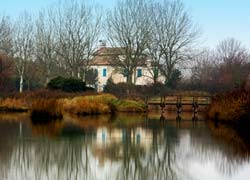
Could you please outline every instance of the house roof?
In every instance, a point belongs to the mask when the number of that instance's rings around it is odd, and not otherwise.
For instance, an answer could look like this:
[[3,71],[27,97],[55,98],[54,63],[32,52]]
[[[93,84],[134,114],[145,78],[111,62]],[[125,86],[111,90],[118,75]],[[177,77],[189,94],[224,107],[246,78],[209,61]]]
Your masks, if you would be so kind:
[[118,56],[124,54],[122,48],[115,48],[107,47],[103,47],[99,49],[94,53],[94,56],[90,64],[93,65],[110,65],[113,59],[118,58]]
[[124,54],[124,49],[122,48],[117,48],[107,47],[103,47],[99,49],[94,53],[94,56],[107,56],[120,55]]
[[[90,65],[112,65],[112,62],[114,62],[114,59],[119,58],[119,55],[124,55],[125,53],[125,49],[123,48],[117,48],[107,47],[103,47],[99,49],[93,54],[94,56],[91,62],[90,61]],[[145,66],[145,59],[143,59],[148,57],[145,57],[141,59],[143,61],[139,62],[139,65],[144,66]]]

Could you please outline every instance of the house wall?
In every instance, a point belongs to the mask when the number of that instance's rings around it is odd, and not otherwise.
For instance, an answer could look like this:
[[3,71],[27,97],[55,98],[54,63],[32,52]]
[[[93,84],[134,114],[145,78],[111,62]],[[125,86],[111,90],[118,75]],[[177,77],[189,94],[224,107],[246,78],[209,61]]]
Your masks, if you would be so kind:
[[[121,74],[115,71],[114,67],[107,65],[92,65],[91,68],[96,69],[98,72],[97,78],[98,80],[96,86],[98,92],[104,91],[103,90],[109,78],[112,77],[113,82],[117,84],[117,83],[121,83],[126,82],[126,77],[125,77]],[[153,73],[150,73],[149,69],[145,67],[138,67],[135,73],[134,73],[132,81],[137,85],[146,85],[151,84],[153,83],[152,74]],[[162,76],[161,75],[158,79],[159,81],[163,83],[164,81],[164,77]],[[138,77],[138,69],[141,69],[141,77]],[[106,69],[106,76],[103,76],[103,69]]]

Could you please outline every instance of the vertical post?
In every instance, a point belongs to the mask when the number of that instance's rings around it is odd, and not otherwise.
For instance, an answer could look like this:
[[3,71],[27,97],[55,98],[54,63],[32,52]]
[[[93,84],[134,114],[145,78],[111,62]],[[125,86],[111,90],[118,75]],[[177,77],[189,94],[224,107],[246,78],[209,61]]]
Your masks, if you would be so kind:
[[166,97],[165,96],[161,96],[161,101],[160,105],[161,109],[161,119],[160,117],[161,120],[165,119],[164,116],[164,109],[166,105]]
[[177,111],[177,115],[179,116],[181,112],[182,108],[182,101],[181,103],[182,99],[181,96],[177,96],[177,105],[176,103]]
[[198,98],[196,97],[197,98],[193,97],[193,103],[192,107],[193,111],[193,116],[192,120],[195,121],[199,120],[198,119],[196,115],[198,112]]
[[145,97],[146,110],[148,113],[148,96]]

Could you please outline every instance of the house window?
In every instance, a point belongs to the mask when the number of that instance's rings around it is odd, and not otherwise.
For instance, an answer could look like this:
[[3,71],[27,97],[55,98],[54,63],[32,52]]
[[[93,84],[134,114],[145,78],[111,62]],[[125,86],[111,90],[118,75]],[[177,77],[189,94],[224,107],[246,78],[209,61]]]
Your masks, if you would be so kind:
[[142,69],[137,69],[137,77],[141,77],[142,75]]
[[103,70],[103,77],[106,77],[107,75],[107,69],[105,67]]
[[95,69],[95,73],[98,77],[98,69]]

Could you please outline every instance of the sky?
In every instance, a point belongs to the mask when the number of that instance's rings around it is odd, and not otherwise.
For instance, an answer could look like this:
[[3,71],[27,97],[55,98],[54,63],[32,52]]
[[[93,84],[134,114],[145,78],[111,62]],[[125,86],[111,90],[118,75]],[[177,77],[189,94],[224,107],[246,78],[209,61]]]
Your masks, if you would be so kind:
[[[209,47],[213,48],[222,40],[232,37],[240,41],[250,50],[250,0],[182,0],[188,9],[192,17],[194,22],[200,27],[202,33],[199,41],[202,47]],[[35,13],[41,9],[46,7],[59,0],[0,0],[0,14],[8,15],[12,17],[16,17],[19,13],[25,10],[30,12]],[[114,5],[117,0],[86,0],[90,2],[95,2],[99,4],[105,8],[110,8]]]

